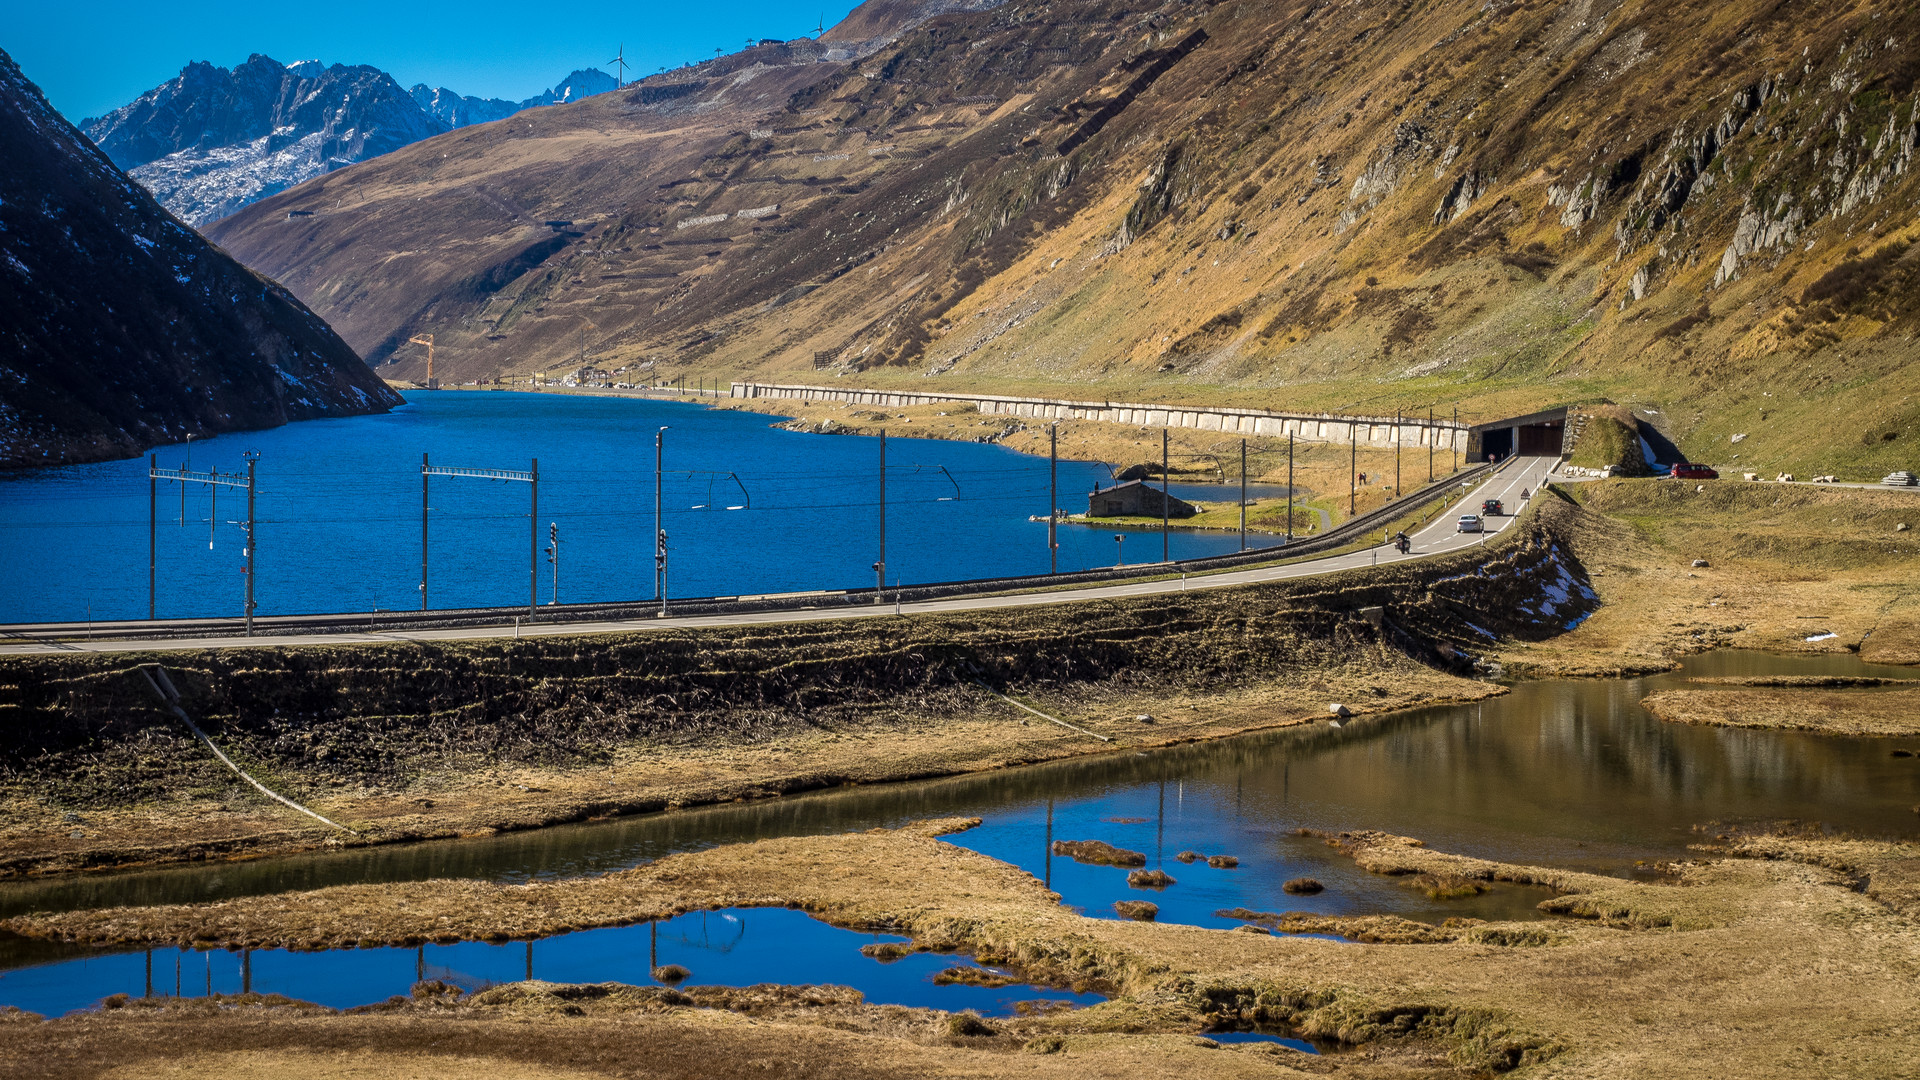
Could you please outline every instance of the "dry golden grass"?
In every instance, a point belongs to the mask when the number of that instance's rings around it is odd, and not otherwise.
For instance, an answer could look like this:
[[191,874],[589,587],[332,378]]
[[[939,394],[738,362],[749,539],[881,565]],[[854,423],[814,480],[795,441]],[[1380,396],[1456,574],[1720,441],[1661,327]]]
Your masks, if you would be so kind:
[[1748,689],[1744,690],[1666,690],[1649,695],[1640,704],[1655,716],[1668,722],[1762,729],[1815,731],[1828,734],[1854,736],[1920,736],[1920,690],[1899,690],[1882,692]]
[[1528,676],[1622,675],[1666,670],[1682,657],[1719,646],[1797,653],[1836,653],[1858,648],[1863,659],[1886,664],[1920,659],[1913,621],[1920,606],[1910,567],[1920,545],[1893,526],[1906,516],[1920,516],[1920,499],[1904,493],[1721,481],[1701,484],[1660,480],[1613,480],[1565,485],[1563,495],[1579,501],[1582,512],[1559,518],[1556,528],[1587,568],[1603,606],[1576,630],[1542,643],[1505,643],[1498,652],[1510,673]]

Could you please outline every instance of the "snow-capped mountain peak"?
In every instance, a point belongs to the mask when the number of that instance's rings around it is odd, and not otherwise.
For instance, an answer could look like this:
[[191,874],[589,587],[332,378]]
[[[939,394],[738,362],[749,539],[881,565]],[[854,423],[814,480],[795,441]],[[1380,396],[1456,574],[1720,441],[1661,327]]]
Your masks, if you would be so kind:
[[314,58],[285,66],[260,53],[229,70],[204,62],[189,63],[178,76],[112,113],[80,124],[99,147],[179,217],[198,227],[320,174],[455,128],[501,119],[525,108],[569,101],[616,88],[613,78],[591,68],[573,72],[553,89],[519,103],[459,95],[452,90],[418,85],[404,90],[388,73],[366,65],[327,64]]

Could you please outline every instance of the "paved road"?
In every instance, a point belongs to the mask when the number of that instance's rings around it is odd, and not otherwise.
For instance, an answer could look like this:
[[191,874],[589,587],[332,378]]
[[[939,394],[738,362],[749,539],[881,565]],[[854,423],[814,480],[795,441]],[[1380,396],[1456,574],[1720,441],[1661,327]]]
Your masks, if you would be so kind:
[[1558,462],[1554,457],[1514,458],[1485,480],[1460,506],[1460,512],[1475,511],[1484,499],[1502,499],[1509,515],[1485,518],[1488,531],[1476,535],[1456,532],[1457,513],[1443,515],[1413,535],[1412,551],[1406,555],[1384,546],[1282,566],[1046,592],[955,598],[870,607],[777,611],[658,619],[545,623],[518,629],[513,624],[385,633],[349,632],[162,640],[97,640],[65,636],[58,641],[21,636],[0,644],[0,656],[85,652],[111,653],[354,644],[408,641],[421,642],[651,631],[660,629],[761,625],[1023,607],[1142,596],[1283,580],[1448,554],[1487,542],[1511,525],[1522,504],[1520,490],[1536,490]]

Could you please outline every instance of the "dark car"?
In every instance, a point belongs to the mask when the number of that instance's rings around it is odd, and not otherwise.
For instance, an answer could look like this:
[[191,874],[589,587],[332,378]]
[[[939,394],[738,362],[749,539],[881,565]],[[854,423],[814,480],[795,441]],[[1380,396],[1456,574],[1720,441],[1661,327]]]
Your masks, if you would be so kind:
[[1504,514],[1504,507],[1502,501],[1497,499],[1488,499],[1483,502],[1481,509],[1483,514],[1489,516],[1499,516]]
[[1672,466],[1671,477],[1678,479],[1717,479],[1719,474],[1713,469],[1705,465],[1683,463]]

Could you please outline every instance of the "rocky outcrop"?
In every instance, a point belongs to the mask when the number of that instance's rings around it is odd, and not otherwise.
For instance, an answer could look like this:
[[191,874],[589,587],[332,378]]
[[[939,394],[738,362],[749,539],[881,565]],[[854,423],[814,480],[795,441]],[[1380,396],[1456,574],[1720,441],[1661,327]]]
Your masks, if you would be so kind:
[[120,458],[185,436],[274,426],[292,420],[382,411],[402,402],[319,317],[273,282],[253,274],[176,220],[55,111],[5,54],[0,52],[0,341],[0,469]]

